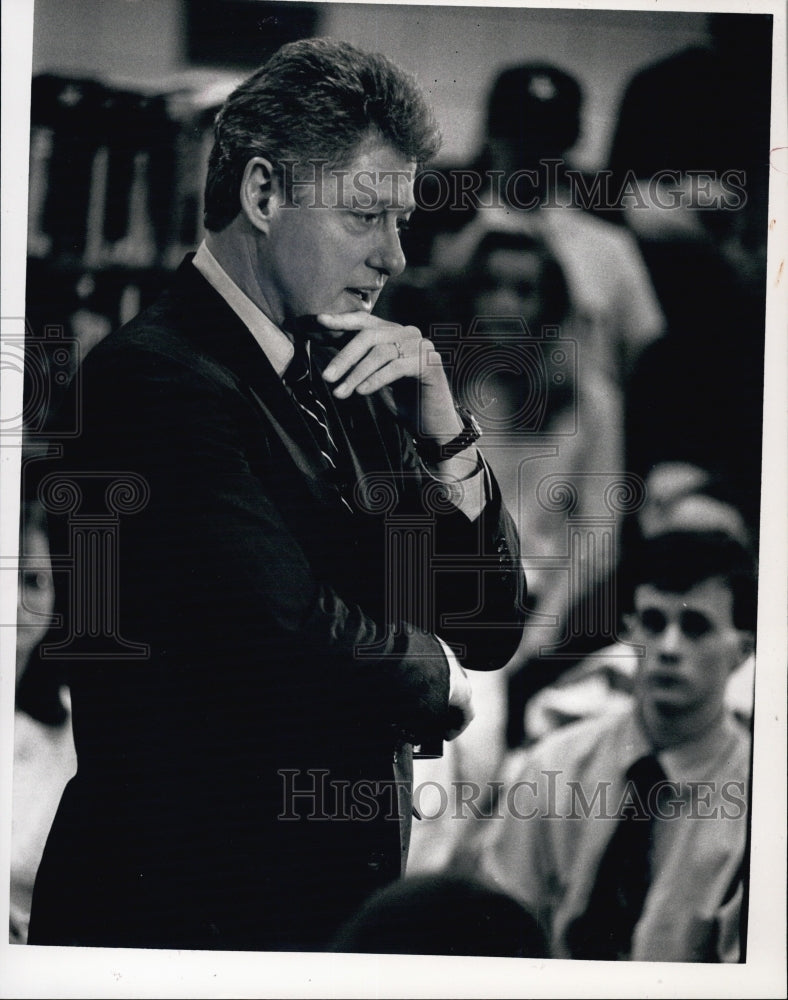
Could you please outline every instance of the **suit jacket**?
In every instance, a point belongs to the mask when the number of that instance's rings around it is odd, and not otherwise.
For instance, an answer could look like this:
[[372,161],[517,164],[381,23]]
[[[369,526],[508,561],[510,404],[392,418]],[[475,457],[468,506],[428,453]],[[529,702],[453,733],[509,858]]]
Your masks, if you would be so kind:
[[[330,404],[344,435],[344,493],[355,498],[347,510],[290,395],[247,329],[186,258],[158,302],[90,352],[71,390],[80,394],[81,433],[66,445],[42,492],[53,516],[52,537],[62,629],[50,656],[67,660],[79,771],[65,791],[38,873],[31,918],[30,943],[242,949],[318,949],[371,892],[399,875],[408,846],[410,742],[439,734],[447,719],[448,666],[435,632],[456,649],[467,668],[487,670],[502,666],[518,644],[524,595],[515,530],[495,487],[482,515],[474,522],[442,498],[418,464],[409,438],[378,403],[359,397]],[[312,354],[324,366],[330,351]]]

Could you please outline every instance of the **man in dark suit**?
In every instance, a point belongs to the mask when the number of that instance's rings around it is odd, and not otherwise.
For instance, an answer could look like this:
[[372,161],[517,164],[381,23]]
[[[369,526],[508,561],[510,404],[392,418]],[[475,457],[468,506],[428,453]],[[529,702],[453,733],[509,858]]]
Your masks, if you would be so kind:
[[[398,877],[405,865],[411,817],[411,744],[458,736],[474,715],[465,667],[484,671],[504,665],[518,643],[524,587],[515,532],[493,478],[474,444],[478,432],[454,403],[439,355],[419,331],[371,315],[380,289],[404,267],[398,232],[413,210],[413,173],[437,148],[434,124],[415,85],[387,60],[321,39],[288,45],[231,95],[218,118],[206,189],[206,239],[153,306],[93,350],[79,373],[81,430],[41,490],[56,520],[52,549],[76,560],[57,589],[65,636],[49,655],[68,659],[79,770],[63,797],[37,877],[29,943],[317,951],[373,891]],[[99,578],[97,564],[78,560],[73,538],[110,505],[116,513],[112,566]],[[96,603],[110,594],[99,628]]]

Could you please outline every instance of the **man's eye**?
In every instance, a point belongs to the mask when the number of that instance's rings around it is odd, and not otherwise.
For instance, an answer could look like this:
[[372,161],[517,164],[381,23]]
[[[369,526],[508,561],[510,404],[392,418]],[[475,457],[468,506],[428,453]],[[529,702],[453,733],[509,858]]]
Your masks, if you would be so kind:
[[681,615],[681,626],[684,633],[689,638],[696,639],[701,637],[709,632],[712,628],[712,623],[706,616],[699,612],[688,610]]
[[397,225],[397,229],[400,234],[407,232],[410,228],[410,221],[407,219],[399,219]]
[[20,573],[20,585],[25,589],[31,591],[42,591],[50,589],[52,585],[51,577],[46,572],[31,570],[25,570]]
[[641,625],[646,631],[653,635],[658,635],[663,632],[667,625],[667,620],[664,614],[659,609],[653,608],[645,608],[637,614]]
[[368,226],[374,224],[379,217],[379,215],[375,213],[353,212],[352,214],[355,220],[359,221],[360,225]]

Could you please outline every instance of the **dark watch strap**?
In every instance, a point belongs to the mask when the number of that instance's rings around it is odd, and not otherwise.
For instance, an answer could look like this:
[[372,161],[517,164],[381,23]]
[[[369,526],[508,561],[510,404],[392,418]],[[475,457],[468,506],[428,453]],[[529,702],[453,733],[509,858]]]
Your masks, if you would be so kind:
[[478,440],[482,435],[482,430],[473,414],[463,406],[457,406],[456,410],[463,424],[463,428],[455,438],[441,445],[430,439],[417,436],[413,438],[418,454],[422,461],[428,464],[435,464],[449,459],[463,451]]

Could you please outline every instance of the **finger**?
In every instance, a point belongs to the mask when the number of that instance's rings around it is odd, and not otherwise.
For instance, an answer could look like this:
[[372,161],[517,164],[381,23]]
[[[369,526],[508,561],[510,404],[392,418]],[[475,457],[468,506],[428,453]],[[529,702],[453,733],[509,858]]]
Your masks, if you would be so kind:
[[364,313],[355,313],[343,314],[320,314],[317,318],[322,323],[330,324],[345,333],[350,329],[358,329],[358,335],[342,348],[323,372],[323,376],[328,382],[339,381],[373,346],[384,343],[399,344],[404,352],[404,345],[422,341],[421,332],[414,326],[401,326]]
[[415,379],[419,377],[421,367],[418,355],[398,358],[379,368],[357,385],[355,391],[363,395],[368,395],[379,391],[403,378],[410,378]]
[[354,329],[359,330],[367,328],[382,331],[388,331],[395,332],[402,339],[415,337],[420,339],[422,335],[420,330],[416,327],[392,322],[363,310],[356,310],[345,313],[324,313],[318,314],[314,317],[319,323],[329,329],[340,330]]
[[379,317],[374,317],[369,313],[363,310],[358,310],[347,313],[333,314],[322,313],[315,316],[319,323],[329,329],[338,330],[360,330],[374,323],[380,322]]
[[412,363],[405,358],[400,345],[393,343],[375,344],[375,346],[349,371],[346,378],[334,389],[334,394],[340,398],[345,398],[355,391],[367,394],[375,391],[406,375],[411,374]]
[[323,372],[323,378],[329,382],[338,382],[356,367],[368,353],[380,343],[379,336],[372,331],[365,329],[356,334],[353,339],[340,350]]
[[[337,354],[323,372],[324,380],[331,382],[338,382],[361,362],[363,358],[376,348],[386,347],[385,353],[379,357],[376,367],[395,358],[400,358],[413,351],[412,346],[406,350],[406,345],[415,340],[408,328],[403,328],[393,324],[386,324],[385,327],[362,330],[346,345]],[[422,340],[419,333],[418,340]]]

